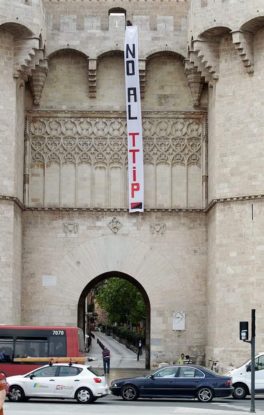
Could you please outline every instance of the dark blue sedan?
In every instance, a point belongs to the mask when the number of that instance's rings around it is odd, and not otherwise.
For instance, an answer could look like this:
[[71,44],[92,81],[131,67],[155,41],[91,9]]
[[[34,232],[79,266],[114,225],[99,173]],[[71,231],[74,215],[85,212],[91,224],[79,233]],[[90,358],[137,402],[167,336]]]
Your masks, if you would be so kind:
[[218,375],[218,374],[208,369],[201,366],[189,365],[167,366],[159,369],[152,374],[144,377],[137,377],[113,380],[110,389],[113,395],[120,396],[125,400],[129,401],[133,401],[141,397],[144,398],[196,398],[202,402],[209,402],[215,397],[227,397],[231,395],[233,391],[231,377]]

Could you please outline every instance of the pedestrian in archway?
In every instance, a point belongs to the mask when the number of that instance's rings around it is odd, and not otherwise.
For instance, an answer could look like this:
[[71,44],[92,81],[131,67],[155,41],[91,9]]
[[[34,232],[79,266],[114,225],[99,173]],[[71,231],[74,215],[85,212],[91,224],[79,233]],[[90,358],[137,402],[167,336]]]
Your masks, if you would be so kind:
[[0,415],[4,415],[3,406],[5,400],[7,389],[7,384],[5,374],[2,372],[0,372]]
[[105,374],[109,374],[110,370],[110,350],[108,348],[104,347],[102,352],[103,362],[104,372]]
[[139,358],[142,354],[142,350],[143,344],[142,346],[142,341],[143,340],[139,339],[138,344],[137,357],[137,361],[139,361]]

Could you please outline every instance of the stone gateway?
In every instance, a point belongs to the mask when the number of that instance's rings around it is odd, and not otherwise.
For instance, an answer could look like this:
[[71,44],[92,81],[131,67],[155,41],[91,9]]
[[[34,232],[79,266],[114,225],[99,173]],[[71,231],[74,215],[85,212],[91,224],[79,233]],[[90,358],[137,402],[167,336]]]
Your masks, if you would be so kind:
[[[263,66],[264,60],[264,0],[59,0],[0,0],[0,173],[0,283],[0,324],[65,325],[83,324],[81,304],[88,288],[104,276],[119,275],[138,284],[148,305],[149,314],[147,343],[151,367],[165,361],[172,362],[183,352],[206,364],[211,359],[219,361],[223,370],[249,357],[249,346],[239,340],[239,321],[250,321],[250,310],[255,307],[257,318],[257,351],[264,350],[264,277],[264,172],[263,168],[264,142],[263,138],[264,122]],[[139,29],[139,77],[141,101],[144,159],[144,213],[128,213],[128,174],[124,40],[127,20]],[[130,101],[135,102],[134,92],[130,91]]]

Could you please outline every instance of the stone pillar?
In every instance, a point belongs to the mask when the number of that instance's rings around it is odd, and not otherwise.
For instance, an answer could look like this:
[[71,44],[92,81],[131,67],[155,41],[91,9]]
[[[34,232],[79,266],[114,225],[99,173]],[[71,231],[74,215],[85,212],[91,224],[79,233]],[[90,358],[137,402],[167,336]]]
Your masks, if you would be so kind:
[[21,248],[22,228],[21,209],[19,206],[19,199],[22,203],[23,187],[23,147],[24,125],[23,96],[24,98],[24,83],[13,78],[13,64],[14,46],[12,34],[2,30],[0,32],[0,71],[1,75],[0,80],[1,100],[0,105],[1,109],[0,114],[0,173],[1,177],[0,184],[0,282],[1,286],[0,295],[1,312],[0,315],[0,324],[20,323],[21,315],[20,309],[21,287]]

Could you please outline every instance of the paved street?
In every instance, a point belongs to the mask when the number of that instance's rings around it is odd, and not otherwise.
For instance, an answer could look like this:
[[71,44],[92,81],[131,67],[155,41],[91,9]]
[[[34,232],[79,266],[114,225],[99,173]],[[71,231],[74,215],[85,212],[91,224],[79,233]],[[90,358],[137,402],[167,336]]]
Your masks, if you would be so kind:
[[[87,405],[81,405],[73,402],[65,401],[58,402],[50,401],[31,401],[24,403],[5,403],[5,415],[43,415],[50,414],[54,415],[77,414],[102,415],[133,415],[136,413],[138,415],[213,415],[241,415],[249,413],[250,405],[250,400],[236,401],[232,399],[218,399],[208,404],[203,404],[196,401],[178,400],[170,400],[166,401],[160,400],[139,400],[135,402],[125,402],[119,398],[110,396],[99,400],[95,404]],[[264,399],[257,398],[256,403],[256,414],[264,414]]]
[[126,347],[122,344],[113,339],[112,336],[108,336],[103,333],[96,331],[94,334],[96,339],[92,339],[92,344],[88,355],[96,359],[94,362],[90,362],[90,365],[96,367],[103,368],[102,355],[102,350],[97,343],[97,338],[110,350],[111,354],[111,369],[123,369],[127,368],[134,369],[145,369],[145,356],[144,351],[138,362],[137,359],[137,355],[132,351]]

